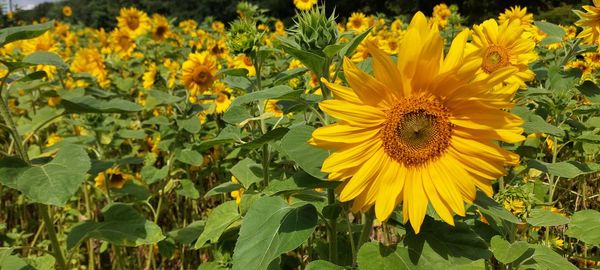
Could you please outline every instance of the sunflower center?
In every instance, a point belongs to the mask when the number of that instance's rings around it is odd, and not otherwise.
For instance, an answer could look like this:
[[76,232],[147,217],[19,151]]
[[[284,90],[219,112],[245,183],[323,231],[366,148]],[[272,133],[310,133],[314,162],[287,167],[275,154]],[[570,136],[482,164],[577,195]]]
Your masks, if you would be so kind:
[[246,66],[253,66],[252,60],[248,57],[244,56],[243,61]]
[[355,28],[360,28],[362,25],[362,20],[360,18],[356,18],[352,20],[352,24],[354,27]]
[[486,50],[483,60],[482,69],[487,73],[492,73],[497,70],[508,65],[509,63],[509,55],[507,50],[503,47],[496,45],[490,45]]
[[197,74],[194,79],[195,82],[202,85],[206,84],[211,80],[212,76],[209,71],[204,70],[200,70]]
[[158,26],[156,29],[156,34],[157,36],[162,37],[167,31],[167,27],[163,26]]
[[128,28],[132,30],[136,30],[139,26],[139,20],[137,16],[132,16],[127,19],[127,24]]
[[408,167],[413,167],[418,166],[435,159],[442,155],[449,145],[452,131],[452,125],[448,119],[450,115],[447,108],[436,100],[422,97],[412,97],[400,100],[395,106],[388,111],[386,121],[382,130],[382,137],[384,150],[390,157]]

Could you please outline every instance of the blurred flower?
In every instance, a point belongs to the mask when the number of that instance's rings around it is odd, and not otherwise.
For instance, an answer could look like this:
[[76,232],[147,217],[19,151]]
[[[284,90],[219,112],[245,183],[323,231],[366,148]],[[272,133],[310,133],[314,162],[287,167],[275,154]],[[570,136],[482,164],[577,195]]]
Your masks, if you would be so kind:
[[251,58],[245,55],[241,54],[237,56],[236,56],[233,61],[231,67],[236,68],[243,68],[247,70],[248,72],[247,76],[252,77],[256,75],[256,71]]
[[59,135],[55,133],[51,133],[46,139],[46,142],[45,147],[49,147],[61,141],[62,139],[63,138]]
[[130,57],[133,53],[136,45],[131,32],[125,28],[117,28],[112,31],[110,36],[110,40],[111,48],[115,53],[117,53],[120,58],[126,59]]
[[62,10],[64,16],[68,17],[72,16],[72,10],[70,6],[66,5],[65,5]]
[[99,173],[95,178],[95,186],[100,189],[106,191],[106,183],[108,177],[108,184],[111,189],[120,189],[124,186],[127,181],[134,179],[132,175],[121,172],[119,168],[111,168]]
[[206,51],[198,53],[193,53],[189,55],[187,60],[183,64],[182,79],[183,83],[193,97],[194,96],[200,94],[209,88],[213,84],[217,71],[217,61]]
[[278,100],[270,99],[272,100],[267,100],[265,106],[265,112],[273,113],[272,114],[273,116],[277,118],[278,118],[282,117],[284,113],[282,109],[278,106]]
[[165,39],[169,36],[170,32],[169,24],[168,20],[164,16],[157,14],[153,14],[152,19],[153,22],[152,37],[154,40],[161,41]]
[[157,68],[155,63],[151,63],[148,67],[146,71],[143,75],[143,87],[146,89],[150,89],[154,86],[155,80],[157,73]]
[[95,77],[101,87],[107,87],[110,83],[103,59],[100,53],[94,48],[83,48],[78,50],[74,57],[73,61],[70,67],[70,71],[77,73],[87,73]]
[[225,25],[220,21],[214,21],[211,25],[211,29],[216,32],[223,33],[225,29]]
[[527,27],[532,25],[533,21],[533,14],[529,13],[527,13],[527,9],[526,7],[522,8],[519,6],[514,6],[509,9],[505,9],[505,12],[500,14],[498,20],[498,24],[502,24],[506,22],[519,21],[522,26]]
[[594,6],[587,5],[583,5],[583,9],[587,10],[587,13],[577,10],[574,11],[581,19],[574,24],[578,26],[583,27],[583,31],[579,33],[578,37],[582,39],[584,44],[596,44],[600,45],[600,0],[593,0]]
[[513,199],[512,198],[508,198],[504,200],[503,204],[504,208],[508,210],[512,213],[516,215],[518,215],[524,213],[525,209],[525,205],[523,201],[523,200],[517,198]]
[[442,3],[435,6],[434,5],[432,16],[433,21],[441,28],[445,28],[448,24],[448,19],[452,14],[451,10],[450,10],[446,4]]
[[[239,206],[241,202],[242,197],[245,190],[244,188],[239,188],[241,189],[235,190],[230,192],[231,197],[235,199],[237,205]],[[239,184],[239,183],[238,179],[234,176],[231,177],[231,182],[236,183],[234,184]]]
[[131,38],[134,38],[144,34],[150,31],[151,25],[149,17],[146,13],[135,8],[131,6],[131,8],[120,8],[120,14],[117,18],[118,24],[118,28],[130,31]]
[[293,0],[293,2],[296,8],[300,10],[310,10],[317,2],[317,0]]
[[364,13],[358,12],[353,12],[349,18],[348,17],[348,21],[345,27],[349,30],[353,30],[358,32],[362,32],[366,30],[369,26],[368,21]]

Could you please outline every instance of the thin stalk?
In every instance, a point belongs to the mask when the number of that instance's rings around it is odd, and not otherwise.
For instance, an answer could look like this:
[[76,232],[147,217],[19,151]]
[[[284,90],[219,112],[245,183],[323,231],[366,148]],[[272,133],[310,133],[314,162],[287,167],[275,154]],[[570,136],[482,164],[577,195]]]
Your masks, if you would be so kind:
[[[552,173],[549,177],[549,190],[548,199],[547,201],[550,206],[551,203],[552,205],[555,188],[554,189],[555,183],[555,177]],[[557,159],[557,149],[556,145],[553,148],[552,164],[556,163]],[[546,243],[549,243],[550,233],[550,227],[547,227],[545,233],[545,239]],[[555,144],[557,144],[557,140],[556,137],[553,137],[554,141],[554,145]]]
[[[262,147],[262,160],[263,178],[263,182],[264,187],[268,186],[270,178],[269,172],[270,160],[270,150],[268,144],[264,144]],[[256,72],[256,91],[262,91],[262,80],[261,71],[262,63],[258,52],[255,52],[253,62]],[[265,111],[266,104],[265,104],[267,100],[259,100],[258,105],[259,115],[262,115]],[[268,129],[265,120],[261,116],[260,123],[261,132],[264,136],[268,131]]]
[[[331,219],[329,220],[330,228],[330,232],[327,236],[329,245],[329,258],[331,262],[336,263],[337,261],[338,246],[337,243],[337,219]],[[335,194],[333,189],[329,189],[327,190],[328,200],[328,204],[331,205],[335,204]]]
[[357,247],[358,251],[360,248],[369,238],[372,229],[372,225],[374,220],[374,209],[372,208],[366,213],[365,213],[363,217],[364,219],[363,227],[361,233]]
[[[94,240],[90,239],[87,241],[88,261],[88,270],[94,270],[95,268],[95,254],[93,248],[93,241]],[[87,185],[83,184],[82,188],[84,195],[85,206],[87,215],[88,215],[88,219],[92,219],[93,215],[91,211],[91,202],[89,194],[87,187]]]
[[350,211],[344,211],[344,215],[346,219],[346,223],[348,227],[348,231],[350,244],[351,248],[352,256],[352,267],[353,269],[356,265],[356,261],[357,253],[352,230],[352,225],[350,221],[349,212]]
[[52,220],[49,213],[50,207],[46,205],[38,205],[38,210],[41,216],[51,242],[53,249],[53,253],[56,260],[57,266],[58,264],[58,269],[67,270],[67,264],[62,250],[56,234]]

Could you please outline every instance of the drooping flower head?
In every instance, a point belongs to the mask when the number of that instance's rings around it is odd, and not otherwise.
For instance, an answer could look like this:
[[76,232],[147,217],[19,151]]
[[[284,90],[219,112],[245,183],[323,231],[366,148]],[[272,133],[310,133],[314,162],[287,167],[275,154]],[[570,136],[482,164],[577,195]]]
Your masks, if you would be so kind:
[[584,5],[583,7],[587,12],[585,13],[581,11],[576,10],[575,12],[581,19],[574,24],[584,28],[582,32],[577,36],[582,39],[584,44],[600,44],[600,0],[593,0],[594,6]]
[[437,28],[430,27],[425,16],[419,12],[413,18],[398,51],[397,63],[371,43],[366,44],[373,58],[374,77],[366,73],[346,58],[343,67],[349,87],[323,81],[336,98],[320,102],[320,108],[338,121],[314,131],[310,143],[333,152],[324,162],[322,171],[329,173],[329,179],[344,181],[339,198],[342,202],[353,200],[353,211],[365,211],[374,205],[377,219],[386,220],[398,204],[402,203],[404,222],[409,221],[418,234],[429,203],[444,221],[454,225],[453,214],[465,215],[464,202],[473,203],[477,188],[492,196],[491,180],[506,174],[505,165],[518,164],[519,156],[498,146],[497,141],[513,143],[523,140],[520,118],[501,109],[512,106],[511,99],[515,86],[508,86],[502,91],[488,91],[495,85],[509,77],[517,70],[511,66],[502,67],[484,78],[475,76],[481,65],[481,59],[466,59],[463,51],[470,31],[465,30],[457,34],[445,56],[443,40]]
[[534,51],[535,46],[535,42],[524,35],[524,31],[519,20],[506,21],[499,25],[495,20],[491,19],[473,27],[473,41],[467,45],[467,51],[470,57],[480,58],[482,61],[479,76],[486,77],[498,70],[510,66],[515,67],[519,70],[514,75],[506,79],[505,83],[515,83],[524,86],[526,81],[532,80],[535,75],[528,67],[530,63],[537,59],[537,55]]

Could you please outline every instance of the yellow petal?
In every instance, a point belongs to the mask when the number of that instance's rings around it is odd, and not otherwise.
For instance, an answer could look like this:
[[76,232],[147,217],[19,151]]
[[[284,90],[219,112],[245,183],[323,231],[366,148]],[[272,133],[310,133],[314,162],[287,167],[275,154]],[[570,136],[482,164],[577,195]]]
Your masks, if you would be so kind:
[[356,94],[365,104],[375,106],[383,102],[385,104],[393,104],[393,98],[389,91],[383,83],[363,71],[347,58],[345,58],[343,64],[344,74],[351,88]]
[[366,128],[355,126],[346,125],[335,123],[330,125],[318,128],[312,133],[313,144],[319,147],[330,148],[337,148],[344,145],[351,144],[356,144],[373,139],[379,132],[379,128]]
[[342,202],[351,200],[357,196],[364,191],[367,186],[367,182],[373,181],[373,178],[377,176],[381,170],[382,162],[381,162],[386,155],[383,150],[383,148],[379,148],[368,161],[364,163],[354,176],[350,179],[342,191],[339,198]]
[[328,89],[330,89],[336,99],[338,99],[353,103],[362,104],[362,102],[354,92],[351,88],[347,87],[337,84],[328,82],[323,78],[321,78],[321,80],[325,85]]
[[383,182],[379,189],[375,205],[375,211],[377,219],[384,222],[391,214],[396,206],[397,197],[404,187],[406,168],[402,165],[392,160],[390,160],[383,173],[380,177],[382,178]]
[[382,124],[386,118],[386,114],[378,108],[372,106],[355,104],[340,100],[326,100],[319,103],[319,107],[325,112],[329,114],[330,116],[354,126],[373,127]]

